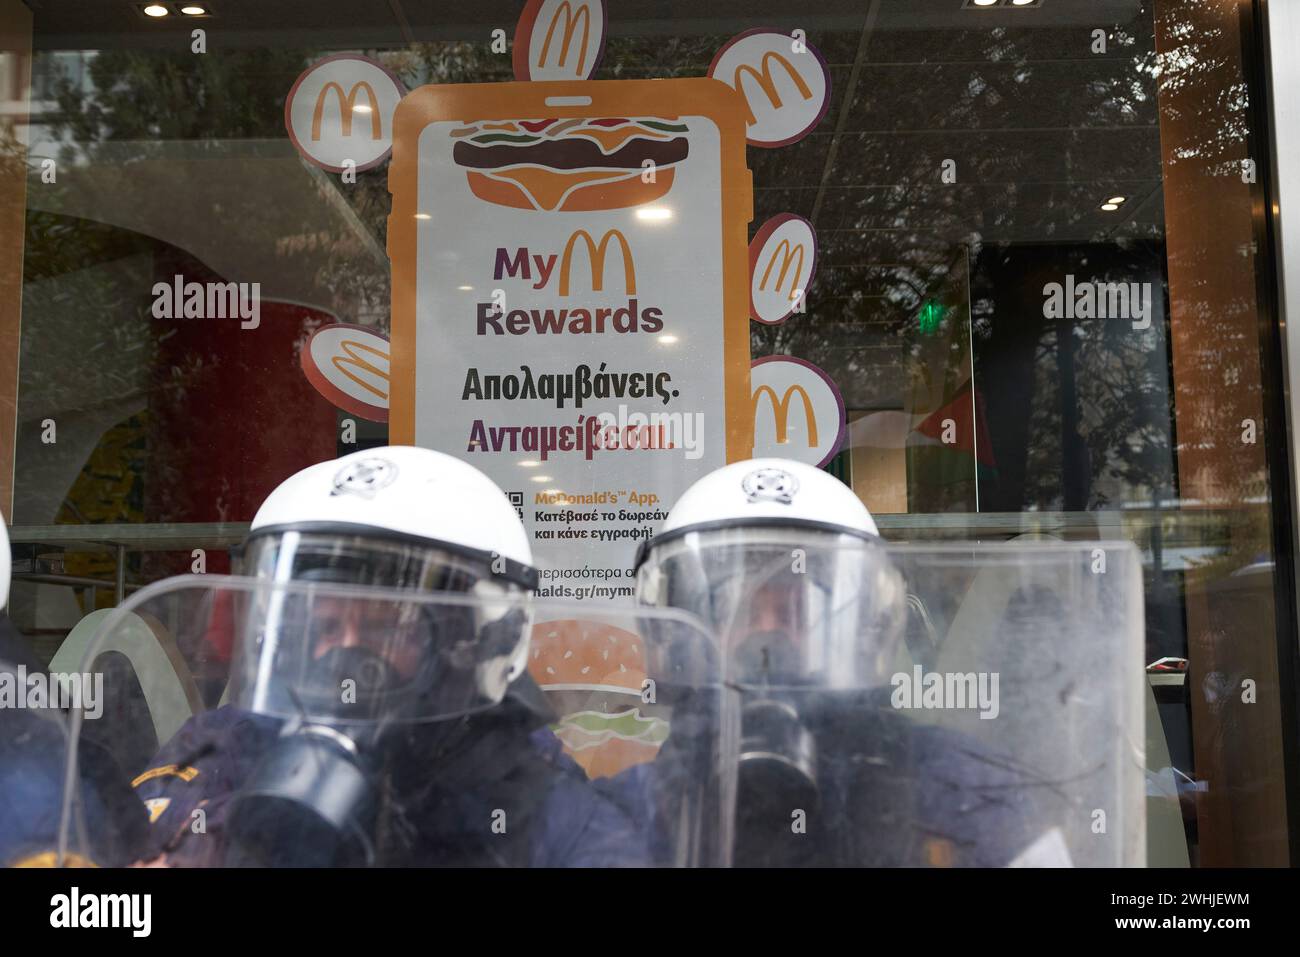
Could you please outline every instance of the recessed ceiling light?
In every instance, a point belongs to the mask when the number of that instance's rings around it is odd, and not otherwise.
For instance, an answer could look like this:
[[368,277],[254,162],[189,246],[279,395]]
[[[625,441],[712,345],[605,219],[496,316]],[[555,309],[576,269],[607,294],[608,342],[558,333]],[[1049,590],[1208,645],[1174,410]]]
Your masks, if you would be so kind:
[[180,8],[182,14],[189,16],[205,16],[209,13],[205,7],[197,4],[188,4]]
[[1027,6],[1032,4],[1036,2],[1036,0],[1011,0],[1012,6]]
[[1101,205],[1100,209],[1104,211],[1111,212],[1115,211],[1119,209],[1119,205],[1117,204],[1108,202]]
[[1105,202],[1108,204],[1120,205],[1126,202],[1126,197],[1122,195],[1118,195],[1110,198]]
[[979,7],[985,7],[994,6],[999,0],[972,0],[973,5]]
[[141,8],[143,13],[147,16],[154,18],[159,18],[168,16],[171,12],[167,7],[160,4],[150,4]]

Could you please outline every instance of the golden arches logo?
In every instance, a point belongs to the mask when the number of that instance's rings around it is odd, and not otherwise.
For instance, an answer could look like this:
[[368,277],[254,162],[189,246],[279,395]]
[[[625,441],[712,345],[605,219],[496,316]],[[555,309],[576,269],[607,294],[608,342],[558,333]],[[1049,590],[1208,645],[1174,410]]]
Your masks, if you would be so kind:
[[782,256],[782,265],[773,290],[779,292],[792,263],[798,258],[792,281],[790,300],[796,299],[800,289],[799,284],[804,266],[804,243],[792,243],[787,239],[782,239],[777,245],[761,278],[759,288],[764,291],[778,258]]
[[580,229],[572,234],[565,246],[561,260],[559,292],[561,296],[569,296],[571,262],[574,249],[580,239],[585,243],[591,265],[592,291],[602,291],[604,276],[606,255],[611,239],[617,240],[623,256],[625,288],[628,295],[636,295],[635,269],[630,247],[623,233],[617,229],[608,229],[598,245],[586,230]]
[[365,351],[387,362],[390,356],[382,350],[354,340],[342,340],[339,347],[345,355],[331,357],[331,363],[341,374],[384,401],[388,398],[388,393],[374,386],[352,371],[352,367],[381,379],[385,382],[389,382],[389,374],[358,354]]
[[312,128],[312,141],[319,141],[325,104],[328,95],[332,90],[335,94],[339,105],[342,136],[351,136],[353,117],[359,93],[364,92],[368,96],[371,119],[371,131],[372,139],[379,140],[382,134],[381,120],[377,95],[369,82],[363,80],[354,83],[349,92],[345,95],[342,87],[338,82],[330,81],[325,84],[318,95],[313,113]]
[[[742,75],[749,75],[756,79],[759,87],[766,96],[774,109],[779,109],[784,105],[777,91],[775,79],[772,73],[772,61],[779,62],[785,69],[787,74],[804,100],[810,100],[813,95],[811,89],[789,60],[779,52],[768,51],[763,55],[758,70],[749,64],[742,64],[736,68],[733,78],[733,86],[743,94]],[[746,96],[747,125],[753,125],[757,122]]]
[[569,0],[563,0],[552,17],[541,50],[537,66],[545,67],[547,63],[547,54],[561,17],[564,17],[565,24],[560,43],[560,53],[556,66],[563,68],[580,18],[583,28],[578,63],[574,74],[581,76],[583,72],[590,38],[591,16],[588,6],[584,3],[580,3],[575,14]]
[[756,425],[760,403],[764,395],[769,397],[773,412],[777,444],[786,444],[788,440],[788,420],[791,403],[794,396],[798,395],[802,401],[808,438],[808,448],[815,448],[818,444],[818,431],[811,398],[803,386],[795,384],[788,387],[779,400],[775,389],[769,385],[762,385],[752,395],[752,412]]

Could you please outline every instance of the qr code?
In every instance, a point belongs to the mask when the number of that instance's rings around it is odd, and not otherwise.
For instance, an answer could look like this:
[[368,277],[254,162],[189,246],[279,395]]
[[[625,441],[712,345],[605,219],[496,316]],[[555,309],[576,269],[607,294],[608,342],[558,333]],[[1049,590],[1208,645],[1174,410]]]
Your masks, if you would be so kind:
[[510,503],[514,506],[518,516],[522,522],[523,518],[523,493],[516,491],[507,492]]

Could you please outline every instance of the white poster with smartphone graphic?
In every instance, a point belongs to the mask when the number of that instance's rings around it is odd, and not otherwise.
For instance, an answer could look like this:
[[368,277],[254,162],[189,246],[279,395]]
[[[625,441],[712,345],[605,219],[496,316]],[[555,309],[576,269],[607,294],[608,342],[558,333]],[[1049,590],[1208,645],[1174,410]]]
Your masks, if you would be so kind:
[[[660,525],[672,503],[693,481],[728,461],[728,411],[727,367],[748,359],[724,338],[726,307],[724,300],[724,211],[722,134],[715,119],[700,114],[645,116],[612,109],[607,115],[566,118],[537,114],[487,121],[439,120],[422,125],[416,153],[413,443],[460,456],[489,475],[510,497],[528,530],[545,597],[600,601],[632,599],[635,547]],[[395,314],[395,347],[402,334]]]

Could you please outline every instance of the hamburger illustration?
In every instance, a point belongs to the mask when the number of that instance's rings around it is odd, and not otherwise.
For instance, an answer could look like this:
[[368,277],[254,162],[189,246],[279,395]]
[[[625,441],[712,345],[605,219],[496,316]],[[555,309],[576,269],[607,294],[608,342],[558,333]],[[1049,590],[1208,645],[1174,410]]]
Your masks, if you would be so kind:
[[640,636],[626,630],[593,621],[563,620],[535,624],[532,635],[529,668],[531,676],[563,717],[552,729],[568,753],[593,779],[613,775],[633,765],[653,760],[668,735],[669,723],[641,701],[642,686],[646,678],[644,646]]
[[484,121],[452,130],[454,163],[466,170],[469,186],[480,199],[509,207],[550,211],[592,211],[632,207],[659,199],[671,190],[676,166],[688,156],[687,126],[674,119],[574,118],[527,121]]

